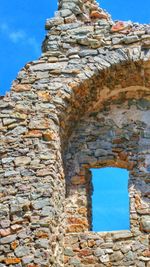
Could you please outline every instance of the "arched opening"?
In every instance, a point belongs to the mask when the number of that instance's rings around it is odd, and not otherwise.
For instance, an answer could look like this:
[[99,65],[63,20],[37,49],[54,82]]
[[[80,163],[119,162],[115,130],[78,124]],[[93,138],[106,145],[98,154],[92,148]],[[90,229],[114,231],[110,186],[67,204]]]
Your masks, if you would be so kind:
[[[67,198],[66,203],[66,213],[67,223],[66,232],[69,233],[92,231],[92,219],[91,196],[92,184],[90,184],[91,178],[91,174],[89,170],[93,168],[114,167],[122,168],[130,171],[129,187],[130,203],[130,222],[129,220],[129,211],[127,227],[112,229],[103,229],[102,231],[113,231],[130,229],[132,232],[139,231],[139,227],[141,219],[141,213],[146,211],[140,211],[145,207],[141,203],[141,199],[145,203],[144,195],[139,187],[139,178],[145,176],[144,172],[146,171],[145,150],[144,148],[148,142],[146,134],[149,128],[149,89],[141,85],[134,86],[132,83],[132,86],[119,86],[114,92],[110,90],[107,96],[107,88],[104,89],[103,94],[98,98],[89,105],[90,110],[87,110],[83,117],[81,116],[73,130],[72,134],[68,140],[68,146],[65,154],[66,176]],[[101,231],[99,229],[95,231]],[[107,101],[102,101],[106,99]]]
[[[78,79],[74,79],[68,84],[70,89],[73,93],[70,98],[68,104],[67,109],[65,113],[65,123],[64,120],[61,126],[62,142],[65,148],[70,137],[81,118],[89,116],[97,112],[105,112],[107,108],[106,107],[107,105],[111,105],[114,101],[116,104],[123,103],[126,101],[132,101],[136,100],[149,99],[149,74],[150,62],[146,57],[144,61],[140,60],[134,61],[123,60],[122,63],[118,62],[118,64],[112,64],[109,68],[105,68],[102,70],[96,69],[93,74],[89,77],[83,75],[82,80]],[[63,116],[63,112],[61,115],[61,121]],[[82,61],[81,64],[82,67]]]
[[109,231],[128,230],[130,229],[129,202],[128,186],[129,174],[128,170],[120,168],[110,167],[104,167],[106,168],[95,169],[91,169],[92,175],[92,183],[93,187],[92,194],[92,230],[96,232]]

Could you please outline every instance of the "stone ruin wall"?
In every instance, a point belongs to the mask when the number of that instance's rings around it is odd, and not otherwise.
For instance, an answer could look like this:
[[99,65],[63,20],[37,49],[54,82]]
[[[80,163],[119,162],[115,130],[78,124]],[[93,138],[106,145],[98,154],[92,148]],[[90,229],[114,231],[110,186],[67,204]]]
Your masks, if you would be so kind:
[[[80,267],[117,266],[121,267],[125,266],[150,267],[149,234],[150,230],[149,191],[150,176],[149,167],[149,151],[150,69],[150,26],[127,22],[113,22],[109,14],[102,10],[94,1],[78,0],[61,0],[59,4],[59,9],[54,18],[46,21],[47,34],[43,46],[43,53],[39,59],[27,64],[19,73],[12,86],[11,92],[4,97],[0,99],[0,246],[0,267],[47,267],[76,266]],[[131,231],[101,234],[90,232],[90,205],[87,211],[87,189],[90,184],[90,177],[88,170],[91,166],[95,167],[108,166],[116,166],[130,169],[130,179],[129,190],[131,202],[130,209],[130,215]],[[132,120],[128,117],[132,113]]]
[[[148,134],[149,130],[150,115],[149,106],[150,102],[142,99],[130,100],[130,92],[123,95],[124,102],[120,99],[118,95],[112,100],[105,104],[105,110],[92,113],[80,120],[69,142],[69,147],[66,153],[65,161],[66,163],[66,171],[68,179],[66,205],[67,222],[65,242],[65,260],[66,266],[90,266],[94,267],[107,266],[144,266],[149,261],[149,257],[142,257],[148,255],[149,239],[147,224],[147,216],[149,213],[149,196],[147,182],[149,179],[147,170],[149,167],[149,154],[148,149],[149,139]],[[119,231],[104,233],[99,233],[91,232],[92,227],[91,222],[91,177],[90,168],[109,167],[107,166],[124,168],[129,170],[130,222],[130,231]]]

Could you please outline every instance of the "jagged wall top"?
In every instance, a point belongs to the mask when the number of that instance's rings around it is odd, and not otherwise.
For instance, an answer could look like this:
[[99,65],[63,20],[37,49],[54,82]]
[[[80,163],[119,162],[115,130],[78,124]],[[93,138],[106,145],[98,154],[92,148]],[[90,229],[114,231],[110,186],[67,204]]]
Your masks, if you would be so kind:
[[84,21],[84,22],[88,22],[94,19],[107,18],[107,16],[101,8],[100,8],[98,3],[94,0],[59,0],[59,8],[58,6],[59,11],[59,15],[64,18],[69,17],[67,16],[72,16],[72,18]]
[[[99,7],[98,3],[94,0],[59,0],[58,5],[58,10],[55,14],[55,18],[47,19],[46,24],[46,30],[48,30],[46,37],[43,43],[42,49],[43,53],[52,51],[60,53],[60,50],[63,54],[67,54],[69,49],[73,48],[71,47],[77,48],[77,56],[80,57],[80,53],[84,54],[84,49],[95,49],[102,48],[110,50],[113,48],[116,49],[126,49],[125,54],[129,47],[129,45],[135,46],[137,51],[138,49],[149,49],[150,43],[150,25],[136,23],[129,21],[113,21],[108,13]],[[136,57],[137,53],[136,51],[133,57]],[[91,53],[97,54],[97,51]],[[88,52],[86,50],[85,54]]]

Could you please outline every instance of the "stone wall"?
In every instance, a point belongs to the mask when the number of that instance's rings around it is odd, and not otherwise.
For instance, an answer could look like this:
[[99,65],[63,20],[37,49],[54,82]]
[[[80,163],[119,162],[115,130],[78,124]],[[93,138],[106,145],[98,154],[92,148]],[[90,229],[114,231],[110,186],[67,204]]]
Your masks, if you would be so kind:
[[[78,123],[69,141],[68,149],[65,156],[67,184],[67,195],[65,209],[67,217],[66,219],[65,258],[66,266],[120,266],[148,266],[149,258],[149,228],[148,223],[150,219],[149,214],[150,205],[149,204],[149,182],[150,178],[149,173],[149,136],[147,135],[150,124],[150,119],[149,100],[138,98],[138,93],[135,99],[130,99],[127,92],[122,103],[121,95],[117,95],[117,99],[105,102],[105,110],[93,112],[82,118]],[[125,168],[129,170],[129,184],[130,208],[130,231],[122,231],[106,233],[101,233],[87,232],[92,230],[91,205],[91,177],[89,169],[94,168],[109,167],[107,166]]]
[[[66,151],[73,142],[69,143],[82,119],[88,118],[92,112],[104,113],[107,101],[112,102],[121,98],[123,103],[130,99],[139,99],[144,106],[144,116],[149,116],[150,68],[150,25],[141,25],[136,23],[122,22],[113,22],[108,14],[99,8],[95,1],[73,1],[61,0],[59,4],[59,10],[53,19],[48,19],[46,23],[47,34],[43,46],[43,53],[39,59],[26,64],[13,83],[10,93],[0,100],[0,233],[0,267],[10,266],[19,267],[45,267],[50,266],[57,267],[64,266],[64,241],[75,256],[77,252],[69,242],[80,248],[82,252],[81,240],[88,240],[92,234],[87,231],[88,227],[87,223],[81,233],[65,233],[69,226],[65,223],[68,215],[63,211],[66,206],[66,181],[72,179],[64,161]],[[132,136],[135,123],[137,123],[136,129],[138,136],[133,137],[133,150],[130,148],[132,154],[137,151],[136,156],[141,162],[141,170],[137,172],[136,181],[144,185],[141,192],[138,188],[137,194],[144,206],[144,213],[147,208],[148,191],[149,177],[149,162],[146,156],[149,150],[149,133],[148,122],[136,118],[129,132]],[[145,222],[138,220],[136,227],[137,235],[131,238],[121,238],[121,244],[129,243],[131,247],[137,239],[143,245],[140,253],[139,248],[131,250],[133,258],[138,253],[137,264],[148,267],[149,259],[148,230],[144,230],[145,225],[149,226],[149,211],[145,214],[138,214],[139,218],[146,218]],[[113,252],[103,251],[100,256],[94,254],[97,247],[103,250],[98,241],[95,245],[82,245],[92,247],[91,252],[95,258],[103,256],[106,260],[110,254],[110,266],[115,264],[112,259],[115,248],[111,248]],[[71,260],[65,249],[65,265],[82,266],[79,262],[67,263]],[[131,169],[133,159],[128,155],[130,161],[123,161],[123,168]],[[119,151],[113,149],[113,161],[111,165],[119,161]],[[95,152],[92,147],[90,153],[96,154],[98,149],[106,150],[97,146]],[[137,150],[141,146],[146,146],[146,153]],[[99,234],[94,234],[94,240],[100,240]],[[87,266],[93,267],[93,263],[82,262]],[[109,234],[103,234],[102,239],[108,239]],[[138,231],[140,223],[142,227],[142,234]],[[132,225],[137,223],[136,219],[131,216],[133,221]],[[125,255],[123,259],[127,257],[127,252],[119,251]],[[139,145],[139,140],[143,140],[144,144]],[[113,144],[113,148],[118,148],[118,144]],[[70,241],[75,235],[75,242]],[[114,233],[110,238],[114,240]],[[84,179],[84,170],[81,178]],[[144,241],[139,240],[144,236]],[[102,264],[108,265],[108,261]],[[98,126],[101,122],[97,120]],[[116,127],[118,139],[119,134]]]

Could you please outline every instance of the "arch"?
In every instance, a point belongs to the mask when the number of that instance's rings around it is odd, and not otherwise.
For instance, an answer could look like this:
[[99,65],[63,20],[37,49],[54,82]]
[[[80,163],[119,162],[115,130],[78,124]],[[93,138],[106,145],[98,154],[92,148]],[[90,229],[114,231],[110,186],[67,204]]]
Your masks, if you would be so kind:
[[[2,203],[0,207],[1,225],[0,233],[2,237],[0,244],[11,244],[8,251],[2,246],[4,257],[2,261],[2,265],[18,264],[26,266],[64,266],[63,255],[67,256],[65,264],[78,264],[89,265],[102,264],[111,265],[119,256],[118,265],[123,266],[126,261],[131,265],[147,262],[149,242],[148,237],[149,230],[148,189],[150,165],[149,158],[149,114],[150,60],[149,37],[147,33],[148,26],[141,26],[145,34],[136,37],[133,24],[129,32],[119,34],[119,45],[114,44],[113,40],[114,34],[110,17],[106,18],[98,23],[98,18],[91,16],[89,11],[86,18],[71,12],[70,17],[60,10],[52,20],[48,20],[46,26],[49,31],[43,46],[43,53],[40,59],[29,63],[21,70],[13,84],[11,93],[0,101],[1,114],[0,119],[1,138],[0,143],[0,175],[2,187],[0,193]],[[133,232],[105,234],[96,237],[85,231],[65,236],[66,220],[67,214],[63,211],[67,204],[65,200],[65,188],[64,169],[68,182],[72,179],[76,183],[73,172],[80,177],[79,181],[83,183],[88,176],[87,169],[92,166],[100,166],[100,164],[124,166],[131,171],[131,180],[130,184]],[[82,142],[82,133],[89,134],[87,125],[89,121],[92,127],[96,125],[101,126],[102,141],[108,134],[109,142],[98,144],[92,140],[88,140],[89,149],[86,149],[86,142]],[[105,251],[98,247],[102,242],[104,246],[108,246],[110,250]],[[127,116],[129,109],[133,114],[133,120],[128,120]],[[79,186],[72,188],[72,197],[78,192]],[[74,133],[77,138],[78,147],[73,146]],[[119,246],[117,253],[112,249],[115,242]],[[80,220],[86,229],[88,228],[87,220]],[[80,150],[80,144],[85,153],[78,158]],[[79,4],[83,7],[84,1],[77,0],[73,2]],[[71,199],[69,204],[74,205],[78,210],[78,205]],[[106,32],[99,37],[99,31],[105,28]],[[98,134],[93,127],[92,132],[97,135],[93,138],[98,138]],[[98,16],[102,16],[102,11],[96,9]],[[80,197],[78,202],[84,203],[85,198]],[[116,115],[120,114],[118,109],[121,109],[121,121]],[[72,150],[70,154],[65,151],[70,146]],[[126,250],[121,251],[119,241],[122,247],[126,246]],[[137,109],[140,119],[134,116]],[[82,215],[86,213],[84,209],[79,209]],[[127,120],[124,120],[124,104]],[[74,211],[70,206],[69,215]],[[81,187],[86,193],[86,189],[81,183]],[[109,111],[112,104],[113,112]],[[132,111],[131,106],[137,106]],[[82,132],[75,134],[81,128]],[[59,4],[68,2],[63,0]],[[66,160],[67,166],[62,163]],[[73,154],[73,149],[78,151]],[[89,1],[90,7],[93,1]],[[134,103],[129,102],[134,99]],[[108,148],[103,149],[103,145]],[[106,131],[104,126],[106,122]]]
[[[87,262],[84,252],[84,244],[82,248],[82,239],[84,239],[86,249],[93,255],[96,247],[91,248],[90,241],[96,239],[100,246],[102,255],[106,255],[102,249],[107,245],[107,239],[113,242],[131,246],[135,242],[140,242],[135,233],[137,233],[141,236],[148,234],[147,230],[143,228],[143,220],[148,220],[148,198],[144,196],[142,186],[150,186],[147,177],[149,177],[146,160],[149,152],[144,150],[146,139],[146,133],[150,123],[149,119],[145,120],[149,113],[149,88],[143,87],[139,85],[136,87],[136,80],[133,81],[131,86],[126,87],[126,79],[123,90],[117,87],[118,91],[123,95],[112,94],[104,99],[103,106],[95,105],[96,101],[100,102],[98,98],[92,102],[88,102],[84,114],[80,113],[80,118],[74,128],[67,142],[68,143],[64,158],[67,189],[67,195],[65,204],[66,222],[66,240],[71,240],[76,238],[75,247],[80,247],[80,252],[82,256],[75,252],[75,257],[79,257],[81,262]],[[127,169],[130,171],[129,180],[130,210],[130,223],[131,227],[130,231],[121,231],[109,233],[90,233],[92,223],[91,212],[91,193],[92,189],[90,168],[109,167],[113,166]],[[107,261],[115,262],[114,252],[112,251],[108,257]],[[118,262],[123,265],[126,260],[127,254],[125,253]],[[93,264],[99,263],[98,254],[95,258],[89,257]],[[136,264],[139,260],[139,253],[136,256]],[[71,261],[72,256],[68,258],[67,263]],[[135,264],[135,258],[130,261]],[[88,109],[89,103],[92,108]]]
[[[147,61],[141,60],[132,61],[131,59],[125,60],[125,59],[118,63],[109,62],[109,67],[102,66],[103,68],[99,70],[100,64],[96,68],[94,63],[89,66],[94,70],[88,73],[82,69],[78,75],[68,83],[68,89],[72,92],[67,101],[67,106],[64,113],[60,114],[60,118],[63,119],[63,115],[65,118],[65,122],[62,126],[62,131],[66,133],[68,128],[69,133],[73,129],[75,124],[84,114],[88,114],[95,111],[100,109],[103,110],[103,104],[109,101],[125,97],[125,93],[128,99],[147,98],[149,97],[149,91],[150,87],[149,74],[150,62],[147,57]],[[101,61],[101,54],[99,59]],[[80,80],[80,74],[82,78]],[[119,62],[119,55],[118,60]]]
[[[15,221],[15,217],[21,213],[25,224],[22,224],[22,220],[18,222],[19,227],[14,237],[20,239],[20,231],[27,229],[33,241],[28,247],[28,252],[31,253],[31,247],[38,248],[44,245],[38,241],[38,233],[41,239],[44,235],[45,243],[46,248],[41,247],[43,251],[48,250],[49,257],[39,256],[40,260],[44,260],[44,264],[48,264],[52,266],[57,262],[61,267],[62,262],[63,248],[63,240],[64,234],[62,228],[65,228],[64,212],[65,200],[64,201],[65,192],[64,169],[62,162],[62,156],[64,153],[64,144],[67,146],[69,138],[73,133],[80,119],[90,116],[94,116],[94,112],[103,111],[103,106],[95,106],[101,98],[101,92],[105,93],[106,98],[101,101],[105,105],[116,100],[115,94],[110,94],[114,88],[120,93],[117,99],[121,99],[121,93],[128,92],[133,93],[126,96],[127,99],[139,98],[149,99],[149,61],[142,61],[134,62],[130,60],[122,59],[121,64],[108,64],[108,61],[102,61],[101,54],[99,54],[100,64],[90,63],[91,59],[87,58],[89,61],[86,66],[89,70],[85,70],[85,64],[83,59],[81,59],[78,72],[75,68],[73,76],[65,78],[60,74],[59,78],[54,76],[47,81],[45,76],[49,75],[47,70],[53,66],[38,61],[33,63],[27,64],[20,73],[12,88],[11,94],[1,99],[0,106],[3,114],[1,120],[2,126],[1,130],[2,134],[1,138],[2,156],[1,166],[2,188],[2,201],[5,203],[1,205],[2,215],[2,220],[10,218]],[[138,224],[142,230],[142,236],[145,235],[145,231],[149,231],[146,227],[148,218],[147,203],[142,204],[140,194],[145,195],[146,181],[149,175],[147,172],[149,167],[148,154],[144,163],[139,163],[140,167],[140,172],[134,174],[138,177],[136,186],[137,190],[135,197],[139,213],[143,211],[144,204],[144,214]],[[33,231],[35,219],[38,225],[41,225],[41,217],[46,229],[42,235],[37,230]],[[68,66],[64,62],[59,64],[65,74],[68,70]],[[53,246],[48,245],[49,236],[53,237],[56,241]],[[144,138],[149,134],[146,128],[143,132]],[[46,73],[43,80],[40,75],[43,75],[43,68]],[[148,247],[147,232],[146,233],[146,243],[145,247]],[[127,233],[125,238],[131,237],[131,233]],[[21,262],[24,256],[20,256],[19,261]],[[143,140],[141,140],[140,149],[143,145]],[[8,262],[7,256],[3,263]],[[136,78],[133,80],[133,71]],[[38,214],[36,219],[33,214]],[[136,90],[138,85],[138,97]],[[12,190],[12,184],[16,190]],[[15,233],[12,229],[10,233]],[[112,161],[109,158],[111,166]],[[5,197],[9,194],[9,198]]]

